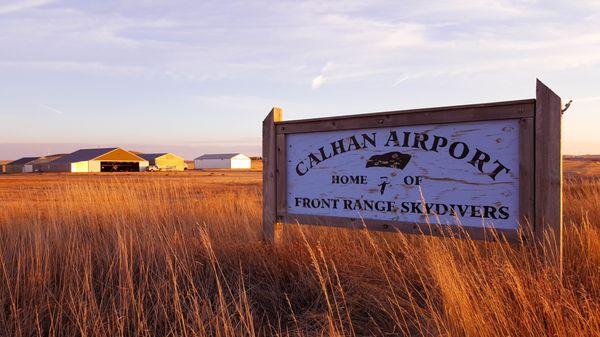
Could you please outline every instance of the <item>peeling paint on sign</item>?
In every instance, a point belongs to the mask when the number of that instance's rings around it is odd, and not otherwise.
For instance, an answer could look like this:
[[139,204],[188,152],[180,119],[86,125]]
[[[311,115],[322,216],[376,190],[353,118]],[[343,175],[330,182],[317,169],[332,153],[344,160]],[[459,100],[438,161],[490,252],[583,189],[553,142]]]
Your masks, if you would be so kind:
[[287,209],[289,214],[320,215],[383,220],[413,223],[435,223],[476,227],[490,227],[517,230],[519,215],[519,125],[517,119],[426,125],[290,134],[286,136],[287,155]]

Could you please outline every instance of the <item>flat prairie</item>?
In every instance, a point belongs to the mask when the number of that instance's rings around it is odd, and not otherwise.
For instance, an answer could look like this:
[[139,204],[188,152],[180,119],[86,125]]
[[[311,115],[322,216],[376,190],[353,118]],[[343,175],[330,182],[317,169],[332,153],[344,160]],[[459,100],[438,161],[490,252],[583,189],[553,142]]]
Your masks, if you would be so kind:
[[97,174],[28,174],[0,175],[0,336],[462,336],[600,336],[600,179],[594,165],[566,162],[564,194],[565,266],[562,280],[555,270],[541,263],[537,251],[524,244],[512,245],[453,238],[436,238],[309,226],[285,225],[283,243],[270,246],[261,242],[261,171]]
[[580,177],[594,177],[600,176],[600,157],[591,157],[593,158],[568,159],[563,161],[564,172],[567,177],[579,176]]

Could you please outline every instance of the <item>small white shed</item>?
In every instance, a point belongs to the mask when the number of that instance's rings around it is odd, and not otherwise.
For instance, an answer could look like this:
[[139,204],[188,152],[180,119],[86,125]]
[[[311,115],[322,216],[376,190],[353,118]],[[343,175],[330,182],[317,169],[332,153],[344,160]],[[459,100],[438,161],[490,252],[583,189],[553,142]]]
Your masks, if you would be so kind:
[[251,158],[243,154],[237,153],[230,153],[228,154],[206,154],[199,157],[194,160],[195,169],[251,169]]

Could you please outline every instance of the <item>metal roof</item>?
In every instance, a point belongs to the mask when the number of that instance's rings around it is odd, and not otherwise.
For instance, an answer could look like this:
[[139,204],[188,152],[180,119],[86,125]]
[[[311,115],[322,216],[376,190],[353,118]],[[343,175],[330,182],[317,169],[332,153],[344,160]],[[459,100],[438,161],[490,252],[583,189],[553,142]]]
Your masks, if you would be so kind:
[[119,148],[114,147],[112,148],[107,148],[85,149],[81,149],[74,152],[70,154],[64,156],[52,162],[57,164],[62,163],[67,164],[65,163],[70,163],[84,161],[88,161],[115,150]]
[[228,153],[224,154],[205,154],[199,157],[195,158],[196,159],[230,159],[241,154],[242,153]]
[[17,160],[8,163],[5,165],[24,165],[35,160],[39,158],[40,157],[24,157]]
[[146,160],[150,161],[167,154],[169,153],[157,153],[143,154],[139,153],[138,156],[141,157]]
[[66,155],[64,154],[53,154],[55,155],[50,155],[41,157],[29,163],[34,165],[39,164],[46,164],[54,161]]

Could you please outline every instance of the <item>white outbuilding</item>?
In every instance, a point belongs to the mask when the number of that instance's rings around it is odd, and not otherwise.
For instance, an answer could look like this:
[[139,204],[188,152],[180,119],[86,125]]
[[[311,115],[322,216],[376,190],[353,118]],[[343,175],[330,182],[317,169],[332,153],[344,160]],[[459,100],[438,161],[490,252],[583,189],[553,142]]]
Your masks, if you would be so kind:
[[195,159],[194,162],[195,169],[251,169],[251,158],[243,154],[237,153],[229,153],[227,154],[205,154]]

